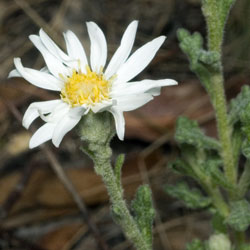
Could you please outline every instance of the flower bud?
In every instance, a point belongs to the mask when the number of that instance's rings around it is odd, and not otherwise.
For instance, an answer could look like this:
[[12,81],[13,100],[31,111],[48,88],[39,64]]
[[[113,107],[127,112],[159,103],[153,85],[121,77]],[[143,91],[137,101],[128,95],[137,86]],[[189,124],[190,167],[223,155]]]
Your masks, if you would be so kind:
[[208,249],[211,250],[229,250],[231,249],[231,245],[230,241],[226,235],[224,234],[215,234],[211,236],[208,241]]

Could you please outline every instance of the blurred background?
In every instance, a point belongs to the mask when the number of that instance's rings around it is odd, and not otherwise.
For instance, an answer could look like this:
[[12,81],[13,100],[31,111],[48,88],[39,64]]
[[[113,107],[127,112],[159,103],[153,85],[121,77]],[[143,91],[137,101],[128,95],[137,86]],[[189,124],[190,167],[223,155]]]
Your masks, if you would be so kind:
[[[197,120],[207,134],[216,137],[216,131],[213,111],[206,93],[195,76],[189,69],[187,58],[179,49],[176,34],[177,28],[184,27],[192,32],[197,31],[206,36],[205,23],[200,10],[200,0],[88,0],[0,0],[0,217],[0,249],[41,250],[63,250],[100,249],[97,243],[98,238],[108,245],[108,249],[117,250],[134,249],[124,237],[120,229],[111,219],[107,194],[100,178],[95,175],[92,163],[79,149],[81,144],[74,131],[70,132],[64,139],[59,149],[54,148],[51,142],[40,148],[29,150],[28,145],[31,132],[24,129],[21,124],[22,116],[31,102],[58,98],[55,93],[37,88],[20,78],[7,79],[8,74],[13,68],[13,57],[21,57],[25,66],[38,69],[44,66],[44,60],[28,39],[29,34],[37,34],[41,26],[57,44],[65,48],[62,32],[69,29],[75,32],[84,45],[85,49],[89,55],[89,41],[85,21],[95,21],[103,30],[108,41],[109,59],[119,45],[121,37],[127,25],[133,20],[139,20],[139,25],[134,50],[157,36],[166,35],[168,38],[151,63],[136,79],[149,79],[172,78],[179,82],[178,86],[164,88],[161,95],[140,109],[125,114],[126,124],[126,137],[123,143],[115,137],[111,143],[114,150],[114,159],[120,153],[126,153],[126,160],[123,169],[123,183],[128,201],[132,199],[138,186],[142,183],[147,183],[152,187],[154,204],[157,212],[154,227],[154,250],[177,250],[185,249],[185,244],[195,238],[207,239],[210,233],[209,214],[199,211],[192,211],[184,207],[182,203],[168,196],[164,191],[164,185],[178,183],[183,177],[176,175],[166,166],[178,156],[178,148],[173,138],[176,118],[181,115]],[[233,9],[226,28],[224,52],[224,65],[227,97],[230,99],[238,94],[243,84],[249,84],[250,70],[250,13],[249,0],[238,0]],[[79,210],[74,200],[53,170],[56,166],[62,167],[70,179],[85,203],[91,224],[97,227],[101,236],[95,237],[83,219],[84,215]],[[42,123],[38,118],[31,129],[37,129]]]

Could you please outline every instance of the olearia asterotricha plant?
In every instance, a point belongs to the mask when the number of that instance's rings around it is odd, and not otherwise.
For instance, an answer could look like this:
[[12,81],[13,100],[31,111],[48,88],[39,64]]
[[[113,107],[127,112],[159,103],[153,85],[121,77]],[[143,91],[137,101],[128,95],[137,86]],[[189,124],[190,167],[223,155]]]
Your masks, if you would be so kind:
[[136,76],[148,65],[165,40],[166,36],[160,36],[138,49],[130,56],[135,38],[138,22],[133,20],[127,28],[121,40],[122,41],[106,68],[107,50],[107,45],[105,37],[101,29],[93,22],[87,22],[87,28],[90,40],[90,60],[86,58],[85,50],[76,36],[72,31],[67,31],[64,35],[67,53],[59,48],[41,28],[39,35],[31,35],[30,40],[41,53],[47,66],[39,70],[23,67],[20,58],[15,58],[14,62],[16,69],[10,72],[9,77],[21,77],[37,87],[58,92],[59,99],[32,103],[28,108],[23,117],[23,126],[28,129],[32,122],[39,117],[46,123],[33,134],[30,140],[29,147],[34,148],[49,140],[58,148],[65,134],[77,126],[78,133],[84,144],[82,150],[90,156],[94,162],[96,174],[101,175],[109,193],[112,206],[112,213],[115,220],[122,228],[126,235],[134,244],[138,250],[152,250],[152,226],[154,215],[151,197],[151,192],[148,186],[139,187],[134,200],[131,205],[133,217],[123,197],[123,190],[121,184],[121,170],[124,159],[123,155],[119,156],[113,169],[110,160],[112,153],[109,143],[115,132],[120,140],[124,140],[125,126],[123,112],[137,109],[151,100],[160,93],[161,87],[178,84],[175,80],[170,79],[154,80],[130,81]]
[[[181,157],[170,165],[178,173],[192,178],[201,186],[206,196],[196,188],[191,188],[185,183],[180,183],[174,186],[167,185],[166,190],[169,194],[182,200],[188,208],[208,210],[212,215],[213,234],[208,241],[195,240],[186,246],[188,250],[245,250],[250,249],[250,245],[245,241],[245,233],[250,224],[250,203],[246,196],[250,183],[250,90],[249,86],[244,86],[241,93],[227,106],[225,92],[222,59],[222,46],[223,42],[225,26],[230,10],[236,0],[201,0],[202,11],[206,20],[208,34],[207,37],[207,49],[203,49],[203,37],[198,33],[190,34],[187,30],[183,29],[178,30],[178,35],[181,49],[188,57],[191,69],[198,77],[201,83],[206,90],[209,96],[215,112],[218,135],[218,140],[207,136],[204,133],[199,127],[197,122],[184,117],[180,117],[177,122],[175,138],[180,148],[181,153]],[[243,172],[239,166],[239,157],[245,158],[245,164]]]

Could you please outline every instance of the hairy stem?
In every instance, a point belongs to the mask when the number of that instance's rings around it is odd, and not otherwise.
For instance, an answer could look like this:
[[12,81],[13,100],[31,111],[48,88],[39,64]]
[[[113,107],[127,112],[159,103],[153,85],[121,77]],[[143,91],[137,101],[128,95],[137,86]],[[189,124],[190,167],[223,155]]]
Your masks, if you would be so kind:
[[218,211],[221,216],[225,218],[227,217],[229,213],[229,209],[226,202],[224,200],[220,191],[218,187],[216,188],[214,188],[210,186],[206,188],[206,189],[212,199],[212,201],[214,206]]
[[131,214],[123,197],[123,191],[120,180],[120,175],[116,176],[110,162],[112,151],[109,145],[112,138],[115,132],[115,126],[113,116],[108,112],[103,112],[94,114],[93,112],[89,112],[86,116],[83,117],[78,126],[78,134],[83,142],[83,146],[81,149],[93,160],[96,173],[101,176],[109,194],[112,205],[112,210],[113,218],[122,228],[128,239],[133,242],[137,250],[151,250],[152,248],[142,234],[137,223]]
[[213,95],[214,99],[213,100],[213,104],[215,111],[217,126],[218,133],[222,148],[221,153],[222,158],[224,163],[224,169],[225,175],[228,181],[234,186],[236,185],[237,177],[237,172],[234,163],[232,143],[231,136],[231,132],[232,130],[229,124],[227,112],[227,108],[224,87],[224,82],[222,74],[222,70],[221,72],[215,73],[212,77]]
[[122,188],[117,182],[113,169],[110,163],[110,159],[108,158],[105,159],[97,157],[100,159],[95,159],[95,170],[97,174],[101,176],[104,182],[109,194],[112,205],[112,208],[115,221],[121,226],[127,237],[129,239],[134,243],[136,249],[141,250],[148,250],[153,249],[146,242],[141,233],[134,219],[131,214],[123,197],[123,193]]
[[[232,2],[230,5],[226,5],[224,1],[210,0],[203,0],[203,12],[206,19],[208,30],[208,47],[209,51],[217,52],[220,56],[219,55],[218,69],[211,71],[211,89],[213,98],[212,101],[214,108],[216,117],[218,134],[221,143],[222,149],[221,154],[223,161],[224,165],[224,169],[225,175],[228,181],[235,187],[237,180],[237,170],[234,164],[233,150],[231,136],[232,129],[229,124],[228,116],[227,111],[227,106],[224,87],[224,82],[222,65],[221,61],[222,53],[223,33],[227,16],[231,7]],[[234,196],[232,193],[230,197]]]

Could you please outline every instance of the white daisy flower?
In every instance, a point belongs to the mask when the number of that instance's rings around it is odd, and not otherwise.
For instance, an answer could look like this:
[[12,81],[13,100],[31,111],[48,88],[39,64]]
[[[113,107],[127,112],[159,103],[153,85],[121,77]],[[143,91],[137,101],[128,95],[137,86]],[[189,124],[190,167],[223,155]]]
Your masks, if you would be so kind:
[[166,38],[165,36],[161,36],[149,42],[137,50],[129,57],[133,45],[138,24],[138,21],[133,21],[127,28],[122,38],[121,43],[105,69],[107,54],[107,46],[105,37],[101,29],[93,22],[87,22],[87,28],[91,43],[90,52],[90,61],[88,61],[83,47],[75,34],[71,31],[67,31],[64,35],[67,51],[67,53],[63,52],[48,36],[41,28],[39,35],[32,35],[29,37],[32,42],[41,53],[47,66],[40,71],[24,67],[21,62],[20,58],[15,58],[14,62],[16,69],[10,72],[9,77],[22,77],[32,84],[38,87],[58,92],[59,99],[49,101],[35,102],[30,105],[24,115],[23,120],[23,126],[28,129],[32,122],[39,117],[45,121],[45,124],[36,131],[31,138],[29,145],[30,148],[34,148],[47,141],[52,139],[53,144],[58,147],[62,140],[65,134],[75,127],[80,120],[82,116],[87,114],[90,110],[95,113],[105,111],[111,112],[114,117],[117,135],[121,141],[124,137],[125,124],[123,112],[136,109],[153,99],[153,96],[159,95],[161,87],[178,84],[175,80],[168,79],[154,80],[130,81],[144,69],[153,58]]

